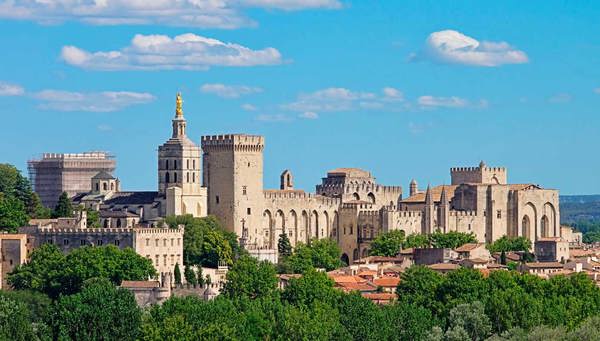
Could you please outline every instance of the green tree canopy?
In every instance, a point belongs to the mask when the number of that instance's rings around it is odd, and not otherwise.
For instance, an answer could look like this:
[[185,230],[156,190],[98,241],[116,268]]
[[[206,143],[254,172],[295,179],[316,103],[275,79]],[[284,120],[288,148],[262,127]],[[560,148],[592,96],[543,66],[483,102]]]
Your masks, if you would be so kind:
[[441,231],[437,231],[429,235],[430,243],[432,247],[441,248],[449,248],[453,249],[461,246],[468,243],[476,243],[478,238],[472,233],[466,233],[462,232],[452,231],[445,233],[439,232]]
[[317,238],[311,240],[309,246],[299,242],[292,254],[287,258],[286,262],[289,268],[295,273],[302,273],[311,268],[322,268],[328,271],[341,267],[343,264],[340,259],[341,255],[341,250],[335,241],[328,239],[315,239]]
[[292,253],[292,247],[289,239],[286,233],[282,233],[279,235],[278,246],[278,251],[279,257],[286,257],[291,255]]
[[52,214],[52,216],[56,218],[61,217],[72,217],[73,215],[73,206],[71,200],[68,195],[67,192],[63,192],[60,196]]
[[405,241],[403,244],[403,248],[423,248],[428,247],[430,242],[428,236],[429,235],[414,233],[407,236]]
[[223,293],[230,298],[242,296],[253,298],[258,298],[268,296],[274,293],[277,288],[277,280],[275,268],[272,264],[267,261],[259,261],[252,257],[244,255],[237,260],[228,272],[226,276],[227,280],[223,289]]
[[390,257],[395,256],[399,253],[405,240],[405,235],[403,231],[399,230],[393,230],[388,232],[379,234],[375,239],[371,241],[369,254],[375,256],[386,256]]
[[22,202],[16,198],[12,196],[8,196],[3,193],[0,193],[0,229],[9,232],[16,232],[17,228],[23,226],[27,225],[29,218],[27,214],[24,206]]
[[93,278],[85,282],[80,293],[61,297],[56,304],[53,320],[53,327],[55,338],[59,339],[86,340],[136,340],[140,329],[142,314],[135,301],[133,294],[125,289],[116,287],[109,280]]
[[341,292],[333,287],[334,283],[327,275],[326,273],[318,272],[313,269],[309,269],[299,278],[295,278],[290,280],[287,286],[282,293],[282,298],[287,302],[294,305],[307,307],[312,305],[316,301],[327,302],[325,303],[334,304],[338,299],[339,295]]
[[79,292],[84,281],[94,277],[106,278],[118,286],[122,280],[144,280],[156,276],[156,272],[150,260],[137,254],[132,248],[121,250],[112,245],[99,247],[88,246],[75,249],[65,256],[55,245],[45,244],[33,251],[28,262],[17,267],[8,277],[8,281],[14,289],[28,289],[42,292],[53,298],[57,297],[61,294],[71,294]]
[[198,283],[197,277],[196,274],[192,268],[188,265],[186,265],[184,269],[184,276],[188,285],[191,285],[195,287]]
[[522,251],[527,251],[531,249],[531,241],[524,237],[513,237],[503,236],[494,242],[490,244],[488,244],[488,248],[490,252],[499,252]]
[[216,268],[221,261],[227,265],[232,265],[235,257],[240,251],[237,240],[237,236],[233,233],[225,231],[221,226],[216,217],[212,216],[196,218],[191,215],[166,217],[165,221],[172,229],[180,225],[185,225],[184,238],[184,263],[187,265],[195,265]]
[[0,340],[13,340],[26,341],[35,339],[35,334],[32,326],[31,313],[26,305],[18,301],[12,299],[4,295],[0,295]]

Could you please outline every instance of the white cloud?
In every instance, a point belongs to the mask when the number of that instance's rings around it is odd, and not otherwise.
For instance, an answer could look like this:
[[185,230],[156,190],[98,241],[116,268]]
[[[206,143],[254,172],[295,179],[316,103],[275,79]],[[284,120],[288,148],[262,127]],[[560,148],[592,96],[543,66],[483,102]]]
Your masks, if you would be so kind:
[[266,114],[261,114],[255,117],[257,121],[270,122],[284,122],[289,121],[292,119],[286,115],[282,114],[272,114],[274,115]]
[[416,102],[422,107],[437,107],[456,108],[460,108],[465,107],[469,105],[469,101],[465,99],[458,97],[454,96],[450,97],[438,97],[428,95],[424,96],[420,96]]
[[0,1],[0,18],[20,20],[30,20],[46,24],[52,24],[67,21],[79,21],[94,25],[160,25],[230,29],[247,26],[253,26],[257,24],[243,13],[248,8],[278,9],[288,11],[310,9],[338,9],[342,7],[338,0],[177,0],[100,0],[88,1],[54,0],[32,1],[18,0]]
[[386,98],[392,100],[403,100],[404,98],[403,93],[397,89],[390,87],[386,87],[382,90]]
[[566,93],[559,93],[550,97],[548,100],[551,103],[559,104],[566,103],[570,102],[572,100],[572,96],[570,94]]
[[201,92],[213,94],[223,98],[238,98],[241,96],[250,94],[259,93],[263,91],[263,89],[258,87],[253,87],[241,85],[228,85],[216,83],[214,84],[204,84],[201,88]]
[[61,54],[61,58],[68,64],[85,69],[110,71],[119,70],[206,70],[212,66],[238,66],[274,65],[282,62],[280,53],[277,49],[269,47],[261,50],[253,50],[247,47],[233,43],[227,43],[214,39],[188,33],[172,37],[164,35],[135,35],[130,45],[117,51],[106,51],[90,52],[74,46],[63,46]]
[[44,90],[34,94],[33,97],[41,102],[38,107],[45,110],[68,111],[101,112],[108,112],[117,111],[132,105],[150,103],[156,98],[148,93],[143,93],[120,91],[90,92],[86,93],[55,90]]
[[313,112],[305,112],[298,115],[300,118],[309,119],[316,119],[320,116],[317,113]]
[[0,96],[20,96],[24,94],[25,92],[24,88],[20,85],[3,82],[0,82]]
[[528,62],[528,57],[525,52],[516,49],[505,42],[497,42],[479,41],[454,30],[443,30],[445,31],[434,32],[430,34],[426,41],[426,47],[422,55],[418,55],[417,58],[421,57],[444,63],[461,64],[466,65],[492,67],[507,64],[519,64]]
[[241,108],[246,111],[256,111],[257,109],[257,107],[251,104],[246,103],[242,105],[241,104]]
[[323,89],[312,93],[299,95],[296,101],[283,105],[284,109],[301,112],[311,112],[315,113],[324,112],[339,112],[363,109],[372,110],[380,110],[386,108],[392,102],[400,102],[404,101],[402,93],[399,90],[387,87],[382,90],[383,95],[370,92],[360,92],[354,91],[344,88],[332,88]]

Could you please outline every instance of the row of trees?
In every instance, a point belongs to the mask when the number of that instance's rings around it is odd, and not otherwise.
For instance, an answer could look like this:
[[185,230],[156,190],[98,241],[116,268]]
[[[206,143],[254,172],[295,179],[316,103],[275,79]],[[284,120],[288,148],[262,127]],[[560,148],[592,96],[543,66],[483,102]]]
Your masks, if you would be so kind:
[[[132,294],[116,287],[109,275],[102,275],[105,279],[85,279],[78,290],[52,297],[52,301],[41,293],[13,292],[0,294],[0,324],[9,327],[0,329],[0,338],[19,340],[46,339],[192,340],[203,339],[289,339],[390,340],[519,340],[544,335],[553,340],[594,339],[600,332],[598,317],[600,313],[600,289],[582,273],[570,277],[558,276],[546,281],[535,276],[506,271],[496,271],[485,277],[478,271],[464,268],[442,275],[422,266],[413,266],[404,273],[397,289],[398,301],[387,306],[377,306],[357,293],[344,293],[334,287],[327,274],[308,267],[300,278],[292,279],[283,290],[278,289],[275,265],[243,255],[233,261],[221,297],[207,302],[194,297],[173,297],[161,305],[142,310],[136,306]],[[77,263],[65,264],[65,273],[76,273]]]
[[426,247],[445,248],[456,248],[468,243],[476,243],[477,239],[473,233],[465,233],[453,231],[445,233],[438,231],[428,235],[418,234],[411,234],[406,237],[404,231],[400,230],[394,230],[388,232],[379,234],[371,243],[370,255],[381,256],[395,256],[404,248],[422,248]]

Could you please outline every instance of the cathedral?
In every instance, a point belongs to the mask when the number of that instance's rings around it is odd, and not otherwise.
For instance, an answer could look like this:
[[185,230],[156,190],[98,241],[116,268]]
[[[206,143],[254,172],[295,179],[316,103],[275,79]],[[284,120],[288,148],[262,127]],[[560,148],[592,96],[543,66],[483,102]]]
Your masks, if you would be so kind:
[[172,121],[172,137],[158,148],[158,192],[121,192],[119,181],[107,172],[101,172],[92,179],[92,192],[77,195],[73,201],[100,211],[101,223],[104,227],[118,227],[136,224],[154,224],[164,216],[190,214],[197,217],[215,215],[227,230],[235,232],[248,250],[276,250],[280,234],[286,233],[292,244],[307,243],[313,238],[330,238],[337,241],[343,252],[343,260],[349,263],[368,254],[370,241],[382,232],[401,230],[408,234],[456,231],[473,233],[480,242],[492,242],[503,236],[524,236],[534,241],[540,238],[560,236],[559,196],[557,190],[543,188],[534,184],[509,184],[506,168],[488,166],[482,161],[477,167],[460,167],[450,169],[450,185],[433,186],[421,191],[414,179],[409,186],[409,195],[404,197],[401,187],[378,184],[370,171],[354,168],[339,168],[328,171],[313,194],[294,188],[294,179],[291,170],[282,171],[279,189],[265,189],[263,185],[263,156],[265,141],[263,136],[240,134],[202,136],[200,147],[187,137],[181,97],[177,94],[175,116]]

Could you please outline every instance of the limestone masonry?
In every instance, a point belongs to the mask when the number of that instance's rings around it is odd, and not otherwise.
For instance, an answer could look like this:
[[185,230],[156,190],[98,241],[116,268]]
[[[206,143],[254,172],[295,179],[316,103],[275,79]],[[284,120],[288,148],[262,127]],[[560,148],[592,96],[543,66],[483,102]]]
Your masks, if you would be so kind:
[[130,228],[139,224],[153,226],[163,217],[175,214],[191,214],[199,218],[208,214],[217,216],[225,228],[236,233],[245,247],[250,250],[264,250],[265,254],[277,248],[279,234],[286,233],[292,244],[307,243],[313,238],[333,238],[343,250],[343,259],[349,263],[368,254],[371,240],[384,231],[401,230],[407,234],[457,231],[474,233],[480,242],[491,242],[503,236],[525,236],[532,240],[561,236],[558,191],[544,188],[531,183],[509,185],[507,169],[499,167],[491,167],[482,162],[478,166],[452,168],[450,185],[436,186],[421,190],[413,179],[409,186],[409,194],[404,197],[401,186],[388,186],[377,183],[375,177],[368,171],[355,168],[339,168],[330,170],[317,186],[314,194],[294,188],[293,173],[287,169],[281,174],[279,189],[265,189],[263,185],[263,155],[266,140],[263,136],[236,134],[202,136],[200,148],[186,136],[186,121],[183,115],[181,98],[178,94],[175,117],[172,121],[172,137],[158,148],[158,187],[156,192],[123,192],[117,179],[108,171],[99,172],[89,180],[91,190],[75,195],[72,201],[100,211],[101,225],[107,228]]

